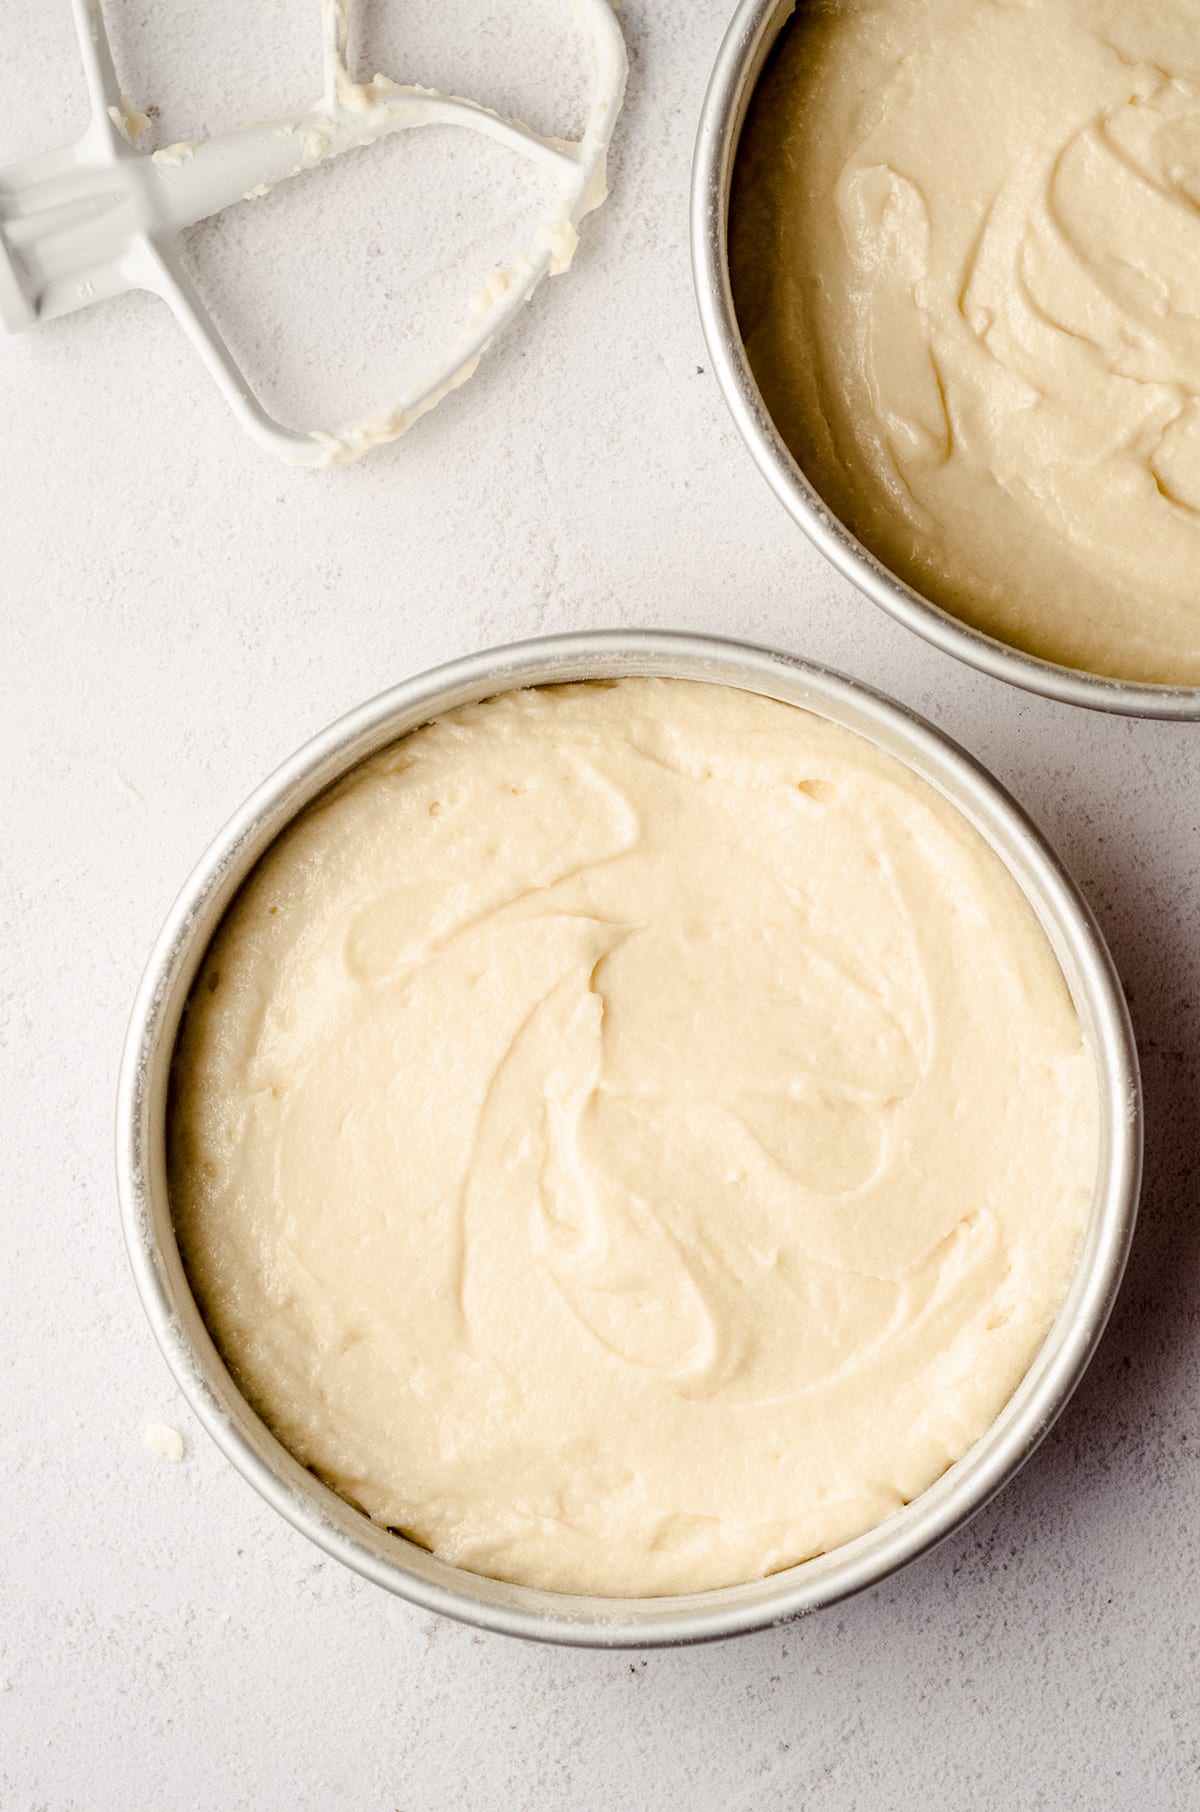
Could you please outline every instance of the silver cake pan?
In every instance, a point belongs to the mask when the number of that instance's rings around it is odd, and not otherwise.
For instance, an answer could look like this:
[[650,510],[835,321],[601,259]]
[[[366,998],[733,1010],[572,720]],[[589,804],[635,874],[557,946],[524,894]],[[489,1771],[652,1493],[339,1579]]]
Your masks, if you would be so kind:
[[[329,1554],[423,1609],[498,1631],[560,1643],[641,1648],[714,1639],[795,1618],[880,1581],[960,1527],[1027,1459],[1071,1394],[1096,1347],[1119,1286],[1136,1215],[1141,1155],[1141,1100],[1136,1052],[1121,988],[1093,917],[1058,860],[1012,799],[968,755],[922,720],[855,682],[790,656],[732,642],[684,634],[614,631],[548,638],[487,651],[406,680],[319,733],[256,790],[203,856],[175,902],[149,961],[133,1011],[120,1074],[117,1133],[118,1181],[125,1236],[137,1286],[157,1340],[192,1410],[230,1460],[269,1503]],[[997,852],[1031,903],[1060,961],[1097,1068],[1101,1108],[1100,1171],[1076,1270],[1060,1312],[1023,1382],[986,1434],[927,1491],[872,1531],[837,1549],[765,1579],[693,1595],[640,1599],[578,1598],[507,1584],[462,1571],[371,1522],[298,1464],[248,1406],[212,1343],[193,1299],[178,1250],[168,1197],[165,1136],[169,1073],[184,1004],[216,927],[234,894],[273,839],[313,798],[359,762],[442,712],[512,688],[633,675],[666,676],[738,687],[801,706],[859,733],[904,763],[958,807]]]
[[754,87],[779,34],[796,10],[796,0],[741,0],[718,53],[703,105],[693,164],[691,199],[692,263],[700,318],[713,368],[737,428],[773,491],[816,547],[873,602],[937,647],[986,673],[1052,699],[1130,715],[1175,719],[1200,719],[1200,688],[1120,681],[1054,663],[1023,652],[959,620],[899,579],[858,541],[820,498],[774,427],[746,357],[733,302],[728,261],[729,190],[741,132]]

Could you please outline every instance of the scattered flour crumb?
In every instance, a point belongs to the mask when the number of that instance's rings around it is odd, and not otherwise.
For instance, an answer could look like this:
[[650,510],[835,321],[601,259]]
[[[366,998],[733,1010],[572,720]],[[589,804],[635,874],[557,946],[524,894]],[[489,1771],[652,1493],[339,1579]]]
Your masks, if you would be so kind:
[[163,1459],[170,1462],[179,1462],[184,1457],[185,1447],[182,1435],[173,1427],[160,1423],[152,1423],[147,1425],[143,1431],[143,1440],[146,1447]]
[[4,1678],[0,1680],[0,1693],[5,1693],[12,1690],[12,1685],[11,1680]]
[[111,768],[110,773],[117,788],[127,796],[140,802],[144,802],[144,795],[119,769]]

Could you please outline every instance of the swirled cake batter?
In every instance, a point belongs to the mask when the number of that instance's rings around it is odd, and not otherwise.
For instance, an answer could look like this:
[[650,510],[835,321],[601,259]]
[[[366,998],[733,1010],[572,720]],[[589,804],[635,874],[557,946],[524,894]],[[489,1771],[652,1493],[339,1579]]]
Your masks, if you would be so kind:
[[928,1485],[986,1429],[1023,1375],[1063,1298],[1095,1174],[1096,1081],[1065,984],[1037,920],[1005,868],[953,807],[870,743],[805,711],[721,686],[629,680],[507,694],[440,719],[356,770],[299,818],[262,859],[225,919],[199,973],[176,1057],[171,1114],[171,1196],[185,1260],[207,1323],[246,1392],[291,1450],[372,1515],[470,1570],[552,1588],[619,1596],[709,1587],[774,1571],[864,1531]]
[[1047,659],[1125,679],[1200,685],[1200,0],[803,0],[756,91],[739,152],[731,209],[730,254],[738,316],[754,373],[779,430],[820,495],[873,553],[926,596],[980,629]]

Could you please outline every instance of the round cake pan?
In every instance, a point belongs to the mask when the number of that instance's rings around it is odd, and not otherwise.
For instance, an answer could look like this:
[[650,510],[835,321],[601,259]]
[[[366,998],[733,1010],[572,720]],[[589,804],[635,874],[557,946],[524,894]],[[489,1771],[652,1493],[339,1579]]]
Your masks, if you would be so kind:
[[[1015,803],[972,759],[923,720],[845,677],[785,655],[721,640],[671,633],[614,631],[542,639],[481,653],[405,681],[346,716],[308,743],[254,793],[205,854],[171,910],[140,987],[123,1056],[118,1099],[118,1179],[125,1235],[137,1287],[158,1342],[190,1406],[228,1458],[278,1511],[335,1558],[421,1607],[493,1630],[551,1641],[609,1647],[681,1644],[731,1635],[797,1617],[878,1582],[955,1530],[1002,1486],[1028,1457],[1070,1395],[1096,1346],[1119,1286],[1136,1215],[1141,1153],[1141,1110],[1137,1058],[1122,992],[1095,921],[1059,862]],[[1056,952],[1096,1065],[1100,1100],[1100,1163],[1094,1199],[1073,1278],[1051,1331],[1014,1396],[977,1445],[918,1498],[861,1538],[768,1578],[692,1595],[640,1599],[572,1597],[506,1584],[460,1570],[378,1526],[321,1483],[285,1450],[246,1403],[207,1333],[188,1284],[175,1237],[168,1194],[165,1138],[170,1068],[182,1011],[210,940],[230,900],[273,839],[313,798],[362,760],[443,712],[513,688],[634,675],[666,676],[738,687],[801,706],[860,734],[904,763],[955,805],[995,849],[1028,898]]]
[[692,262],[700,316],[713,367],[736,425],[773,491],[818,549],[872,601],[937,647],[991,675],[1056,700],[1124,714],[1173,719],[1200,719],[1200,689],[1116,680],[1040,659],[969,626],[904,583],[871,554],[825,505],[777,432],[750,368],[737,321],[729,274],[728,225],[731,180],[744,120],[753,90],[779,33],[796,11],[796,0],[741,0],[720,48],[703,105],[693,165],[691,201]]

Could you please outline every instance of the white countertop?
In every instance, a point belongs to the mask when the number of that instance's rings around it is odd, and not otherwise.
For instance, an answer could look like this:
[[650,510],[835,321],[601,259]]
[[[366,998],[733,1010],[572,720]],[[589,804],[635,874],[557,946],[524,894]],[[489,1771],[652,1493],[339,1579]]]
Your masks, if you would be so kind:
[[[237,1807],[390,1812],[805,1808],[805,1812],[1193,1808],[1200,1799],[1200,1289],[1200,727],[1105,718],[1021,695],[923,646],[830,573],[768,493],[725,415],[697,325],[687,257],[686,200],[694,122],[731,0],[627,0],[632,76],[605,209],[588,223],[574,273],[547,286],[476,379],[394,449],[328,476],[287,472],[242,438],[162,306],[130,297],[0,344],[0,567],[7,631],[0,713],[7,775],[0,959],[0,1091],[5,1105],[0,1454],[6,1547],[0,1586],[0,1804],[14,1812],[234,1812]],[[184,1409],[154,1345],[125,1267],[112,1180],[113,1093],[124,1023],[145,955],[174,892],[212,834],[263,774],[321,725],[390,681],[465,650],[541,631],[623,624],[690,627],[761,640],[841,666],[927,714],[991,766],[1055,840],[1094,904],[1132,999],[1147,1093],[1148,1173],[1132,1265],[1114,1321],[1079,1395],[1025,1472],[965,1532],[873,1593],[790,1628],[695,1651],[611,1655],[538,1649],[428,1618],[326,1562],[243,1484]],[[378,310],[423,332],[422,294],[474,287],[479,268],[450,269],[471,208],[507,204],[511,184],[441,145],[308,182],[239,210],[209,232],[200,268],[256,368],[285,397],[361,379],[381,346]],[[161,106],[160,141],[271,110],[316,87],[312,3],[271,0],[220,50],[208,21],[251,17],[231,0],[153,12],[111,2],[120,66],[132,99]],[[563,0],[490,0],[478,10],[378,1],[393,44],[374,58],[395,74],[468,89],[551,128]],[[65,0],[45,0],[6,43],[5,94],[0,163],[67,138],[80,110]],[[270,233],[308,220],[316,265],[304,280]],[[424,157],[462,185],[445,206],[413,195]],[[184,1433],[185,1458],[171,1465],[142,1444],[155,1420]],[[373,340],[353,313],[358,283],[370,287]],[[328,330],[339,286],[347,292],[344,326]]]

